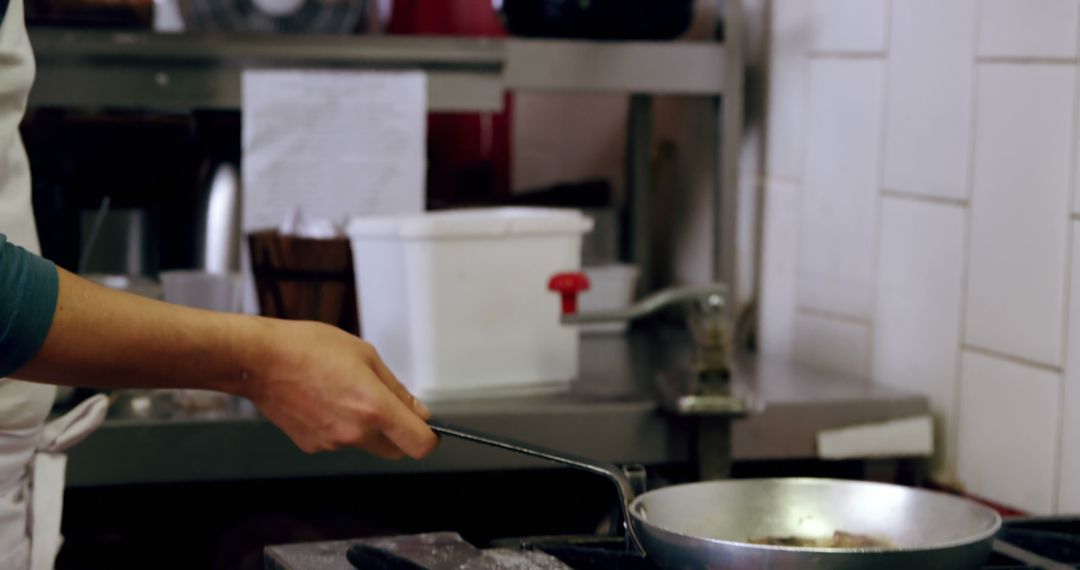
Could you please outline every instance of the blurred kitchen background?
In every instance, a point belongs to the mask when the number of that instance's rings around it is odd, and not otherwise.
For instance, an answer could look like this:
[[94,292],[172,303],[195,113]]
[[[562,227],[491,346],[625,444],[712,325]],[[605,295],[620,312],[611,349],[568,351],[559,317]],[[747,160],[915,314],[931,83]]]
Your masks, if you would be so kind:
[[[191,273],[233,277],[265,263],[247,233],[289,217],[288,207],[250,228],[259,189],[244,187],[252,111],[240,83],[243,69],[422,71],[426,79],[422,208],[429,211],[492,206],[549,206],[583,211],[596,226],[583,240],[584,270],[623,267],[622,293],[601,303],[609,310],[676,286],[724,283],[722,362],[708,361],[698,315],[688,301],[614,331],[581,333],[579,373],[564,393],[524,398],[471,398],[432,403],[436,414],[482,429],[618,463],[644,463],[656,484],[722,477],[809,475],[892,481],[964,494],[1011,514],[1048,515],[1080,512],[1080,329],[1076,235],[1079,0],[757,0],[513,1],[28,0],[28,21],[39,70],[23,132],[33,169],[35,210],[45,256],[107,284],[154,296]],[[610,510],[611,489],[590,477],[450,441],[425,462],[386,463],[353,452],[305,456],[243,403],[202,394],[116,393],[111,420],[71,453],[61,567],[142,567],[165,548],[184,547],[165,567],[257,568],[265,545],[449,529],[480,542],[498,537],[593,532]],[[345,305],[328,320],[354,331],[357,307]],[[63,410],[89,393],[78,389],[57,402]],[[229,289],[226,309],[241,310],[242,293]],[[274,282],[257,293],[267,314]]]

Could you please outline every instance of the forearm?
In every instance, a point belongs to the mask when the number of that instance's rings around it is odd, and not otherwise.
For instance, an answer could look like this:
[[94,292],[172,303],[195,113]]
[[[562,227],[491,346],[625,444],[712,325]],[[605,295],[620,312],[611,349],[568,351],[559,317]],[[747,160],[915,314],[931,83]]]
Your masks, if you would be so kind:
[[105,388],[205,388],[240,394],[246,390],[249,378],[260,372],[257,368],[266,365],[272,351],[261,351],[269,342],[271,321],[258,317],[210,312],[178,306],[108,289],[59,269],[59,288],[57,306],[49,332],[38,354],[14,375],[19,378],[56,384]]
[[52,322],[38,353],[14,375],[19,378],[56,384],[111,388],[197,388],[218,390],[247,397],[305,451],[331,450],[349,446],[361,447],[386,458],[425,456],[433,450],[438,440],[424,421],[431,413],[403,387],[369,343],[336,328],[320,323],[280,320],[191,309],[110,290],[59,269],[58,301]]

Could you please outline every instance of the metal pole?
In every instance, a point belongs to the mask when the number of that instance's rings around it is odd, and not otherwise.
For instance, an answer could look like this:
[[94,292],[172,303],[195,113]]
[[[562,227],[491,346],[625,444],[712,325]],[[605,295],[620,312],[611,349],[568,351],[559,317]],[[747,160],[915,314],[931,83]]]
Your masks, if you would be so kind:
[[739,311],[738,302],[745,297],[746,292],[741,291],[737,277],[738,235],[738,166],[742,135],[743,111],[743,74],[744,66],[742,61],[743,23],[743,14],[740,0],[725,0],[724,20],[725,72],[723,94],[718,100],[717,124],[718,130],[716,157],[719,167],[714,205],[718,210],[714,230],[715,243],[714,278],[728,284],[732,292],[732,309]]
[[626,195],[623,218],[622,259],[639,265],[641,272],[638,292],[645,293],[652,291],[655,286],[653,273],[651,215],[653,195],[652,148],[652,99],[649,95],[636,94],[631,96],[629,109],[626,166]]

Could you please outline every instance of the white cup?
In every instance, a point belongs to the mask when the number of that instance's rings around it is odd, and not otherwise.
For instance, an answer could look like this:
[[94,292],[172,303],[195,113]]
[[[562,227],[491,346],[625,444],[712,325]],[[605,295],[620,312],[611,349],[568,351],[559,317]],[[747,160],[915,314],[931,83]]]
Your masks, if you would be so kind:
[[164,301],[185,306],[223,312],[239,312],[241,288],[238,276],[230,274],[217,274],[196,270],[162,271],[161,278]]
[[[590,280],[590,289],[582,293],[579,300],[579,308],[582,313],[625,308],[634,302],[636,288],[640,272],[638,266],[627,264],[612,264],[602,266],[584,267],[583,271]],[[626,332],[628,322],[614,322],[612,323],[596,323],[581,326],[580,330],[585,333],[594,334],[609,334]]]

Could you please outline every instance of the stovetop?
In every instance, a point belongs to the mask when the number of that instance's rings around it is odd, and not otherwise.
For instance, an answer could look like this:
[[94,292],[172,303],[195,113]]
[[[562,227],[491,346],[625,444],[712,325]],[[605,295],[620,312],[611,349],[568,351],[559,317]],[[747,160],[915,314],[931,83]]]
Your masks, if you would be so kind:
[[[615,537],[574,536],[531,537],[499,540],[483,548],[478,548],[462,539],[456,532],[443,532],[403,536],[271,546],[266,549],[266,568],[270,570],[354,570],[358,567],[379,570],[441,570],[445,569],[478,570],[517,568],[524,570],[651,570],[655,568],[645,557],[626,552],[624,541]],[[1080,517],[1014,518],[1007,521],[998,536],[999,540],[1067,567],[1080,568]],[[1039,568],[995,551],[984,566],[983,570],[1022,570]]]
[[[998,540],[1023,549],[1058,563],[1075,568],[1080,568],[1080,517],[1047,517],[1043,518],[1024,518],[1007,520],[998,535]],[[994,551],[984,569],[1022,569],[1039,567],[1021,564]]]

